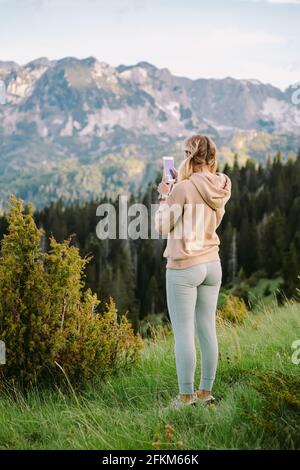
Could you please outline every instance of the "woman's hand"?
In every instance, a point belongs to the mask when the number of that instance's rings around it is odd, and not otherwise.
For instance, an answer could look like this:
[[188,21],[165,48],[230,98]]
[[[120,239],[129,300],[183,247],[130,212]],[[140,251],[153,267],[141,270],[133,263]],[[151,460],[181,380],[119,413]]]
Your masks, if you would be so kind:
[[173,171],[175,178],[175,182],[177,182],[178,178],[178,172],[175,168],[174,166]]
[[161,194],[168,195],[170,191],[171,187],[171,185],[172,184],[168,183],[162,179],[162,180],[159,184],[157,188],[157,191]]
[[[157,188],[157,191],[161,194],[163,194],[168,195],[172,187],[173,183],[168,183],[166,180],[165,174],[163,172],[162,180],[159,184]],[[178,171],[174,168],[173,167],[173,171],[175,178],[175,183],[177,182],[178,176]]]

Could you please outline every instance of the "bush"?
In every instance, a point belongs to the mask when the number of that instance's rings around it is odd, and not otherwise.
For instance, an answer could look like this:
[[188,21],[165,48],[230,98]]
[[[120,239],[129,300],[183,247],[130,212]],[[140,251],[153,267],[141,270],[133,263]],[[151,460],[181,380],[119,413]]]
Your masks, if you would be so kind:
[[248,310],[244,300],[232,294],[226,294],[222,293],[221,297],[218,302],[217,316],[222,319],[230,322],[235,324],[242,323],[245,319],[248,313]]
[[247,280],[249,287],[254,287],[258,284],[259,280],[267,276],[266,275],[265,270],[261,269],[257,271],[256,271],[253,273],[251,275]]
[[0,339],[6,343],[6,365],[0,367],[1,380],[16,382],[24,387],[39,382],[47,382],[59,380],[65,375],[77,385],[86,382],[95,375],[102,377],[121,368],[130,368],[138,358],[143,342],[139,334],[135,334],[125,314],[119,318],[112,298],[102,313],[96,312],[100,302],[90,289],[84,290],[84,269],[90,258],[81,258],[78,248],[70,245],[70,239],[59,244],[51,237],[49,253],[42,253],[41,246],[43,231],[37,228],[33,219],[31,206],[25,211],[20,200],[11,195],[8,219],[8,233],[1,242],[0,270]]
[[157,314],[149,314],[144,317],[140,322],[139,327],[139,331],[142,337],[146,337],[155,338],[159,335],[163,336],[164,334],[167,335],[172,333],[171,325],[169,320],[167,316],[163,313]]
[[270,295],[271,293],[271,291],[270,284],[266,284],[266,285],[263,292],[263,296],[265,297]]

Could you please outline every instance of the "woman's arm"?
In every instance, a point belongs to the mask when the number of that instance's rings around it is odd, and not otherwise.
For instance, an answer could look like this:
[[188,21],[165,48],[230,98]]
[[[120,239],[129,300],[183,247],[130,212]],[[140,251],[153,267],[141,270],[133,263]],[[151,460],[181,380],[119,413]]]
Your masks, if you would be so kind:
[[181,204],[177,203],[170,194],[165,200],[161,201],[158,209],[155,214],[155,228],[157,232],[161,235],[166,235],[171,232],[174,228],[179,219],[182,215],[182,208]]
[[[157,232],[161,235],[166,235],[170,233],[174,228],[176,224],[182,215],[183,211],[184,201],[184,195],[182,189],[181,184],[175,183],[169,191],[169,193],[167,196],[160,200],[160,204],[158,209],[155,214],[155,228]],[[158,192],[163,191],[166,195],[166,191],[170,188],[163,180],[158,187]]]

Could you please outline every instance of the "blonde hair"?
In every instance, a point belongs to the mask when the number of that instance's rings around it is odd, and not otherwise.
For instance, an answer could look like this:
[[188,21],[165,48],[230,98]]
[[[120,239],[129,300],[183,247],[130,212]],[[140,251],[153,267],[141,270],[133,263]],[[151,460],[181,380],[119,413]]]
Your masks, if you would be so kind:
[[187,179],[196,171],[201,171],[201,167],[205,165],[209,166],[209,171],[216,174],[217,164],[217,149],[215,144],[212,139],[206,136],[202,135],[192,135],[185,143],[185,149],[186,157],[179,167],[178,172],[178,181],[182,180]]

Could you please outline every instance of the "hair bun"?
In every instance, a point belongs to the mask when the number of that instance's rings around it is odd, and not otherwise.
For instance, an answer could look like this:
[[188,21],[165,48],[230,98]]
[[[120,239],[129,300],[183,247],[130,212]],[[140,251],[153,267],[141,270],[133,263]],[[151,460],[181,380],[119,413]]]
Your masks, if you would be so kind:
[[203,166],[208,165],[212,172],[216,172],[216,156],[217,150],[215,144],[211,138],[203,135],[194,135],[187,139],[185,144],[186,148],[185,152],[187,156],[183,163],[179,172],[179,179],[185,179],[189,177],[193,172],[194,168]]

